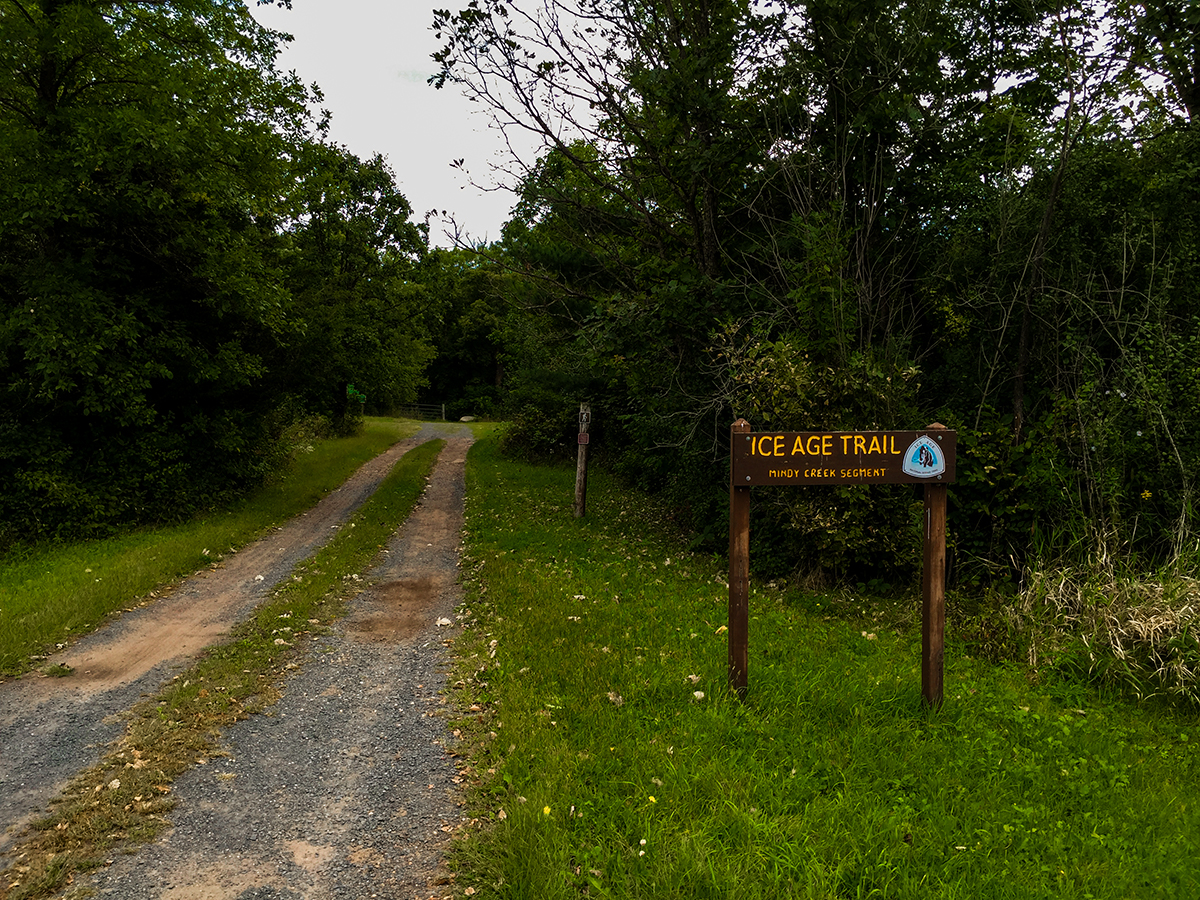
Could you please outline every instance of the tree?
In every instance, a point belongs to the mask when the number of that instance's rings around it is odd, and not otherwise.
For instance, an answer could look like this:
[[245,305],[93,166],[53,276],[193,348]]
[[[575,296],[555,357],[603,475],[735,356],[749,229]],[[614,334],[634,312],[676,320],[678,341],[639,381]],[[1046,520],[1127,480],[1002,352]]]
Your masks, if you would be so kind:
[[[1191,123],[1200,120],[1200,7],[1188,0],[1153,0],[1146,2],[1131,0],[1114,0],[1109,9],[1116,37],[1116,51],[1125,58],[1127,83],[1144,96],[1148,95],[1164,108],[1181,107]],[[1158,79],[1162,86],[1155,84],[1153,79]]]
[[294,207],[284,230],[285,286],[292,300],[289,322],[278,357],[272,359],[274,389],[297,399],[303,409],[326,416],[338,432],[355,427],[364,404],[348,398],[351,385],[366,396],[371,407],[382,412],[415,399],[432,352],[428,344],[424,294],[414,284],[427,245],[423,227],[410,223],[411,207],[395,185],[393,174],[380,155],[363,162],[343,148],[315,141],[299,148],[294,173],[296,187],[289,193]]
[[0,540],[92,531],[117,523],[176,517],[259,477],[271,458],[265,424],[272,399],[262,391],[267,357],[277,348],[288,310],[276,266],[288,159],[311,128],[304,86],[272,68],[280,36],[256,25],[243,4],[208,0],[153,2],[75,0],[0,0],[0,379],[0,477],[7,486],[0,501]]
[[[636,3],[625,0],[583,0],[577,3],[544,2],[530,10],[495,0],[483,0],[458,13],[435,11],[434,27],[447,44],[434,58],[443,68],[432,81],[439,87],[452,81],[493,108],[498,127],[531,131],[599,190],[621,198],[631,223],[665,246],[682,250],[700,270],[713,277],[721,267],[719,225],[723,185],[734,180],[742,145],[730,139],[728,120],[734,114],[736,78],[752,60],[734,55],[741,48],[751,55],[766,52],[766,34],[758,43],[735,39],[747,33],[765,32],[770,26],[745,3],[734,0],[706,0],[700,3]],[[532,162],[516,160],[516,177],[521,182],[532,172]],[[576,154],[580,146],[592,147],[592,157]]]
[[[1156,70],[1186,110],[1195,71],[1195,24],[1184,3],[1113,4],[1113,44],[1099,7],[1076,0],[972,3],[965,0],[736,2],[475,0],[464,11],[434,14],[444,41],[437,83],[455,83],[493,110],[501,127],[529,130],[543,140],[540,158],[513,163],[518,202],[494,259],[524,283],[505,287],[530,329],[552,346],[512,381],[554,385],[563,409],[585,398],[606,409],[615,467],[643,483],[666,488],[703,528],[720,520],[728,422],[737,414],[774,429],[910,427],[935,419],[958,426],[964,451],[956,495],[959,546],[978,571],[1017,573],[1033,553],[1106,528],[1142,545],[1155,560],[1191,532],[1190,407],[1194,329],[1181,304],[1197,273],[1188,183],[1192,132],[1160,111],[1130,127],[1129,89]],[[873,562],[897,572],[898,562],[868,552],[878,535],[908,528],[905,500],[830,494],[813,500],[778,499],[756,517],[774,560],[808,560],[846,575]],[[1128,494],[1135,467],[1115,437],[1132,429],[1129,448],[1155,449],[1158,508]],[[848,543],[829,542],[812,522],[847,524]],[[529,422],[558,421],[546,390]],[[1108,398],[1138,396],[1137,416]],[[1114,46],[1131,61],[1119,80]]]
[[425,402],[446,404],[448,414],[452,419],[465,414],[488,415],[499,413],[501,397],[508,386],[507,372],[513,361],[509,357],[510,307],[506,281],[511,278],[502,269],[469,251],[434,249],[418,275],[427,298],[437,298],[436,321],[431,327],[436,354],[427,371],[429,384],[422,397]]
[[[456,82],[493,107],[500,127],[528,129],[542,138],[547,152],[540,161],[518,161],[514,170],[522,200],[505,240],[518,270],[536,271],[567,341],[578,322],[592,323],[580,346],[615,365],[606,376],[609,381],[642,381],[647,392],[666,400],[675,390],[650,368],[674,370],[682,381],[702,380],[698,370],[714,320],[729,309],[716,295],[729,266],[730,242],[737,238],[729,228],[727,202],[740,189],[748,146],[737,128],[752,111],[738,95],[737,82],[770,42],[771,23],[742,2],[667,3],[585,2],[575,4],[544,3],[525,9],[495,2],[479,3],[456,14],[437,12],[434,23],[446,40],[438,83]],[[657,409],[671,407],[643,394]]]
[[[862,400],[821,414],[823,421],[776,421],[776,427],[867,426],[886,410],[910,408],[908,381],[887,376],[908,370],[911,344],[928,313],[919,279],[936,246],[925,238],[948,201],[934,177],[937,159],[953,154],[946,136],[971,89],[953,84],[940,65],[949,44],[965,58],[943,8],[932,2],[896,6],[872,1],[835,5],[814,1],[782,3],[476,3],[457,14],[437,13],[435,23],[445,38],[440,83],[453,81],[493,108],[501,125],[534,131],[548,148],[538,162],[518,165],[520,200],[505,236],[505,252],[540,283],[538,317],[550,319],[561,374],[577,373],[596,401],[600,392],[625,444],[623,469],[650,484],[677,483],[680,498],[720,481],[728,423],[735,414],[767,415],[770,379],[745,379],[735,360],[773,358],[769,348],[785,345],[812,356],[821,396],[844,396],[842,387],[862,387]],[[890,397],[877,397],[854,373],[877,372]]]

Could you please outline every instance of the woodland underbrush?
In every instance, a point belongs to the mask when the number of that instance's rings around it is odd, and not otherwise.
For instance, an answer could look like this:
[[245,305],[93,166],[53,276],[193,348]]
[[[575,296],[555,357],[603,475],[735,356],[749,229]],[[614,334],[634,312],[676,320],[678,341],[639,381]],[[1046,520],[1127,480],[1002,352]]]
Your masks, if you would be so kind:
[[[1200,709],[1200,583],[1195,566],[1180,561],[1150,572],[1108,555],[1097,554],[1088,560],[1030,563],[1018,585],[1006,583],[947,591],[947,636],[976,657],[995,663],[1021,664],[1033,680],[1052,673],[1145,700],[1161,698],[1184,709]],[[834,614],[863,616],[904,633],[920,633],[920,605],[915,595],[873,592],[867,584],[854,589],[822,589],[827,609]]]
[[1047,666],[1061,667],[1126,688],[1140,699],[1163,695],[1200,707],[1200,580],[1191,573],[1195,569],[1177,563],[1156,574],[1139,574],[1114,562],[1110,557],[1084,564],[1036,567],[1030,571],[1006,614],[1025,651],[1028,664],[1035,670]]

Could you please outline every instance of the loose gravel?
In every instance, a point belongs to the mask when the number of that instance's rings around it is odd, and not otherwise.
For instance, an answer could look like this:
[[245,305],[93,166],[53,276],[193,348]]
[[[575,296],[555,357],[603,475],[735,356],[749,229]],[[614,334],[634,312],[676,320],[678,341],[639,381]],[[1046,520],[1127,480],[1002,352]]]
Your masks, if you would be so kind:
[[[370,587],[351,602],[349,615],[313,642],[284,686],[282,699],[265,713],[251,717],[226,730],[222,752],[198,763],[176,781],[172,794],[179,804],[170,815],[172,825],[157,842],[115,859],[63,896],[89,889],[101,897],[176,900],[281,900],[285,898],[425,898],[451,895],[450,878],[439,861],[450,834],[462,820],[445,722],[445,673],[457,627],[436,624],[453,619],[458,601],[458,547],[462,526],[465,456],[472,438],[464,426],[427,426],[409,445],[440,436],[448,439],[422,501],[363,579]],[[168,659],[126,684],[104,690],[52,696],[22,712],[21,691],[0,687],[0,822],[14,822],[41,808],[68,777],[93,762],[122,729],[121,713],[176,673],[181,661]],[[298,556],[270,573],[271,584],[287,577]],[[244,616],[258,600],[247,596],[239,610]],[[261,600],[262,582],[253,581],[255,596]]]

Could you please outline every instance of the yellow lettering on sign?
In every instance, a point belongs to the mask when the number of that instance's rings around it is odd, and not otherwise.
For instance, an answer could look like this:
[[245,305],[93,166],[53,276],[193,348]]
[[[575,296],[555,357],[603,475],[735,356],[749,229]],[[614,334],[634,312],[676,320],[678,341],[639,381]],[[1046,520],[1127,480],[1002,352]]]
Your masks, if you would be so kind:
[[808,455],[820,455],[821,451],[819,435],[810,435],[806,442],[806,450]]
[[774,438],[773,447],[774,452],[773,455],[777,456],[781,456],[785,455],[783,451],[783,445],[784,439],[783,435],[779,435]]
[[832,455],[832,445],[833,435],[822,435],[821,440],[821,451],[822,455],[827,456]]
[[854,452],[861,455],[866,453],[866,443],[865,436],[857,433],[854,437]]
[[841,435],[842,445],[843,443],[842,451],[843,455],[848,455],[850,451],[849,450],[849,444],[853,437],[853,435]]
[[792,451],[792,455],[801,454],[805,454],[802,438],[797,435]]
[[771,436],[762,436],[755,442],[757,445],[757,454],[763,456],[771,455],[770,453],[763,449],[763,444],[771,440]]
[[895,445],[895,437],[893,434],[890,438],[890,445],[891,443],[890,453],[893,455],[901,455],[902,451],[896,450]]
[[880,454],[883,452],[880,446],[878,436],[874,435],[873,434],[870,445],[867,451],[869,453]]

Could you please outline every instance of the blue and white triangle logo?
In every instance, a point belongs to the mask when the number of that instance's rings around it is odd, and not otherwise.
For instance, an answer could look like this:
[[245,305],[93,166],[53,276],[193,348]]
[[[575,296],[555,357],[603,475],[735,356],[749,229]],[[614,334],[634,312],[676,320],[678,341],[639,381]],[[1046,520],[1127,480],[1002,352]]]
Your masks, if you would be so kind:
[[922,435],[910,445],[904,455],[902,466],[902,471],[908,475],[921,478],[929,478],[944,474],[946,470],[946,463],[945,456],[940,446],[928,436]]

